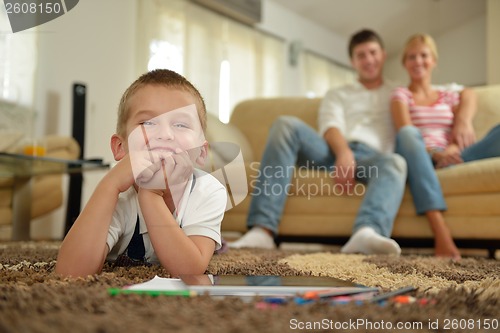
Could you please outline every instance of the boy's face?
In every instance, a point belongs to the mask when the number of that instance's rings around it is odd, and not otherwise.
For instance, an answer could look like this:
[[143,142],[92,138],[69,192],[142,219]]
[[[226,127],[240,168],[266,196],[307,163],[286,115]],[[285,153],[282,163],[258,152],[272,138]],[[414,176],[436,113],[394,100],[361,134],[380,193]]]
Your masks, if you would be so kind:
[[196,99],[188,92],[157,85],[147,85],[136,91],[130,98],[128,103],[129,111],[128,118],[125,125],[126,137],[115,134],[112,138],[111,143],[115,160],[120,160],[129,153],[134,178],[138,186],[151,189],[164,189],[168,186],[185,183],[196,165],[203,166],[207,155],[208,144],[205,138],[196,107]]
[[134,150],[146,150],[162,154],[170,154],[193,150],[202,146],[206,143],[196,108],[196,100],[190,93],[157,85],[148,85],[138,90],[129,100],[129,116],[126,125],[126,131],[128,139],[127,151]]
[[385,53],[380,44],[374,41],[368,41],[354,47],[351,60],[352,65],[358,74],[361,82],[373,82],[381,79],[383,66],[385,59]]

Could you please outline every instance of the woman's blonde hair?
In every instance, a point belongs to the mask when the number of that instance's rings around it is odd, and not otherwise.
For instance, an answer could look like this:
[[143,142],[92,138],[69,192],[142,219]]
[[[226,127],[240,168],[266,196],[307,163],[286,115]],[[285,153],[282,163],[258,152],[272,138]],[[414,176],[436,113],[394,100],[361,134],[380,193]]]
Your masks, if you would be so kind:
[[419,43],[423,44],[429,48],[436,62],[437,62],[438,58],[437,46],[434,40],[430,35],[426,34],[415,34],[408,39],[405,45],[404,50],[402,57],[402,63],[404,64],[406,57],[409,48],[413,46],[414,44]]

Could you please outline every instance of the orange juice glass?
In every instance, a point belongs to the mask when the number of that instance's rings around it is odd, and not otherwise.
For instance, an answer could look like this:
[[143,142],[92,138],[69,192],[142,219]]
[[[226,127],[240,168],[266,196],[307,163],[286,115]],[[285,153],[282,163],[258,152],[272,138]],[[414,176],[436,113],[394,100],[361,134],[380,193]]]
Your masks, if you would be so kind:
[[46,153],[46,149],[43,145],[35,144],[27,144],[29,145],[25,145],[23,149],[23,153],[26,155],[35,156],[44,156]]

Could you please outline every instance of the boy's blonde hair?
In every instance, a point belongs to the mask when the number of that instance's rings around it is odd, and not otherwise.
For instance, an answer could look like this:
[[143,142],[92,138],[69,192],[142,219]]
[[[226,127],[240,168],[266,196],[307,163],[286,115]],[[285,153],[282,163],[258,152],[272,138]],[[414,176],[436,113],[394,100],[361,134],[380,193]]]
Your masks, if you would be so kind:
[[404,64],[408,50],[411,47],[416,43],[420,43],[423,44],[429,48],[436,62],[437,62],[438,58],[437,46],[434,40],[430,35],[426,34],[415,34],[408,39],[405,45],[404,50],[402,57],[402,62],[404,66]]
[[132,83],[124,93],[120,101],[118,109],[118,116],[116,133],[124,138],[126,130],[125,127],[128,119],[130,110],[128,104],[132,96],[140,89],[148,85],[157,85],[180,90],[185,91],[193,95],[196,100],[196,107],[203,132],[206,130],[207,122],[206,109],[204,101],[198,90],[183,76],[173,71],[165,69],[158,69],[146,73],[139,77],[136,81]]

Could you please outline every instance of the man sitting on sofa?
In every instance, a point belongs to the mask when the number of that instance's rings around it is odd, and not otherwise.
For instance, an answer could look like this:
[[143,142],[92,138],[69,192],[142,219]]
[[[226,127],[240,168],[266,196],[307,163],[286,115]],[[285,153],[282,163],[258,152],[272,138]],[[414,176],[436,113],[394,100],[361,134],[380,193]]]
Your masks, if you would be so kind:
[[280,187],[284,190],[290,182],[294,166],[312,165],[329,169],[337,187],[340,186],[345,194],[352,195],[356,179],[367,184],[367,189],[353,226],[353,233],[348,242],[340,250],[344,253],[384,254],[400,255],[401,250],[398,244],[390,238],[394,220],[400,205],[406,184],[406,163],[402,157],[393,153],[394,145],[394,131],[389,110],[390,93],[395,86],[385,81],[381,75],[386,56],[381,38],[374,32],[369,30],[362,30],[352,36],[349,45],[349,54],[353,68],[358,72],[358,82],[328,92],[322,102],[319,112],[319,133],[297,118],[288,116],[279,117],[272,126],[260,166],[260,177],[256,183],[247,221],[250,231],[237,241],[228,245],[234,248],[250,247],[259,248],[275,248],[274,237],[277,233],[280,220],[287,196],[287,191],[282,191],[277,195],[265,190]]

